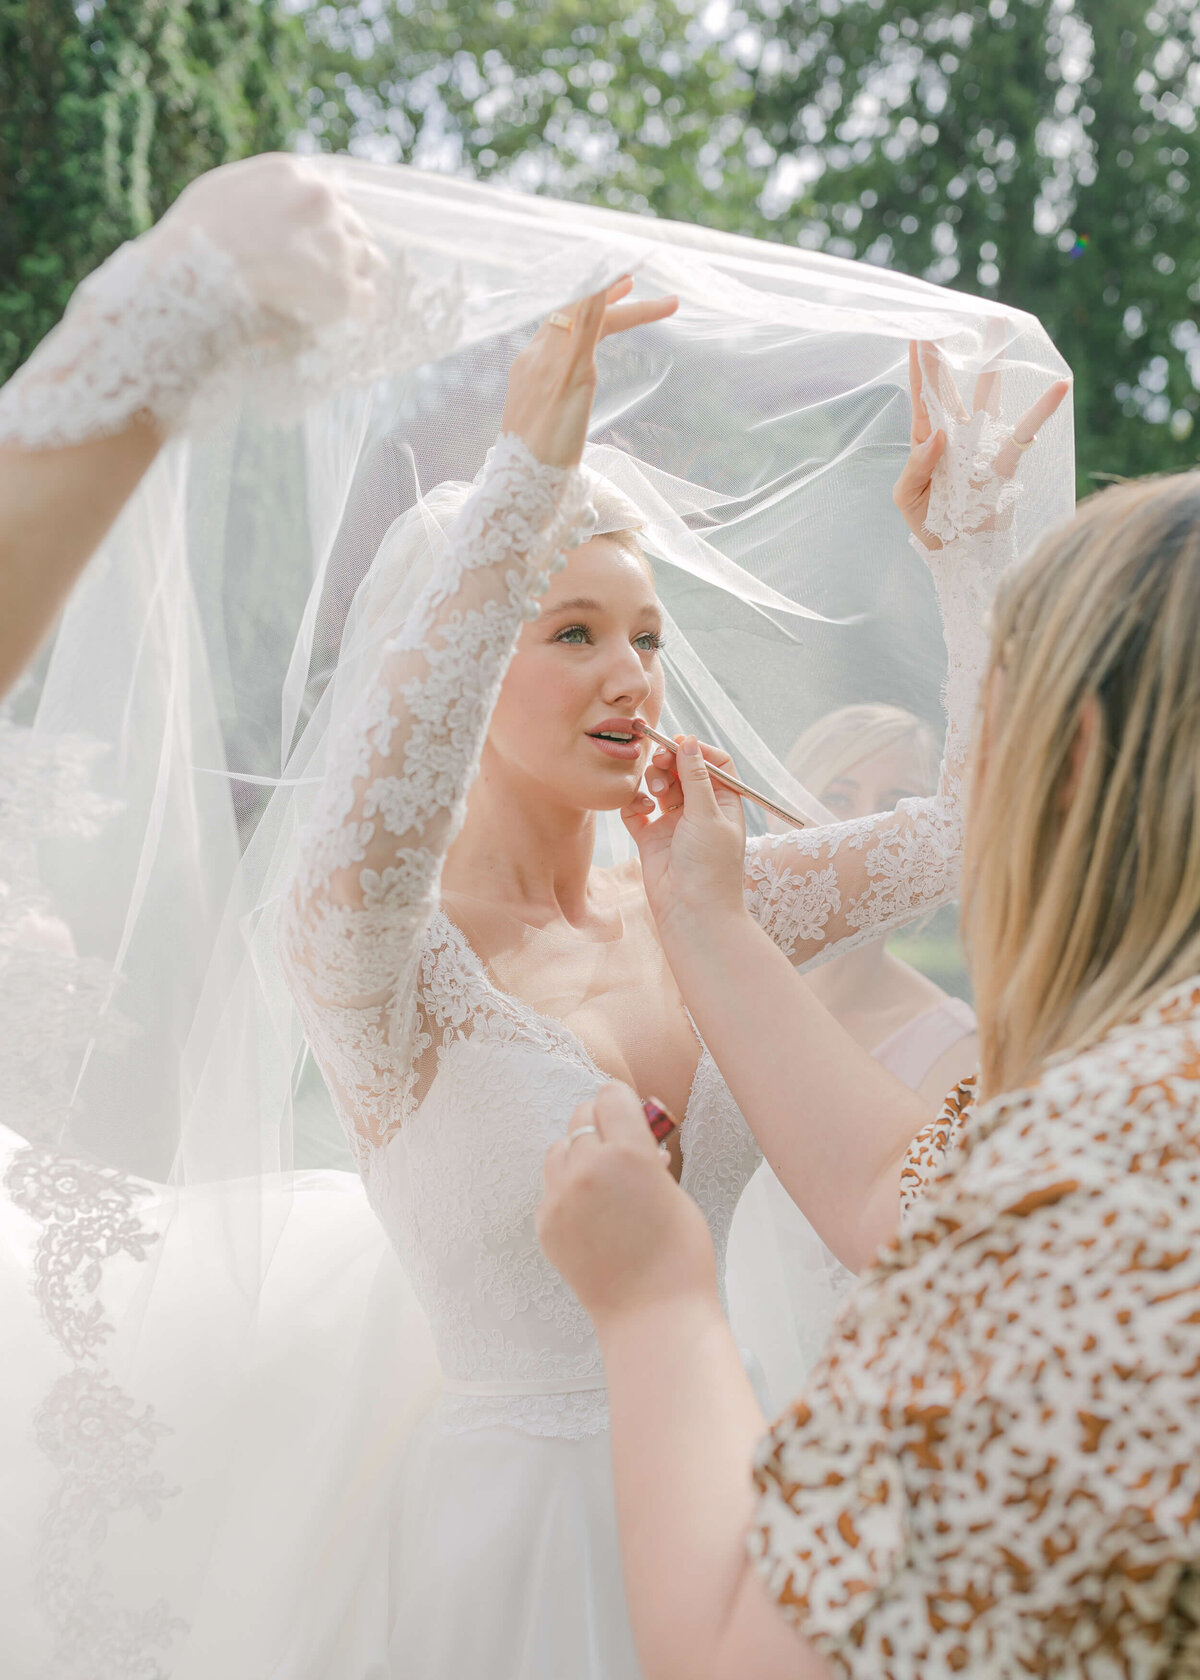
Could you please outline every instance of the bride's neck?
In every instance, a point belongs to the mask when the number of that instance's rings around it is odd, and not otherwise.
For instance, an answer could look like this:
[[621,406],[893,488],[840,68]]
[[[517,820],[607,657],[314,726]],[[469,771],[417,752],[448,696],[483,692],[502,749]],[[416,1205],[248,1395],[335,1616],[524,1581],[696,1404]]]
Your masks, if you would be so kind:
[[502,773],[489,772],[485,763],[471,788],[464,827],[450,849],[443,874],[443,892],[486,899],[522,911],[561,916],[574,923],[586,920],[589,913],[588,889],[595,835],[595,813],[547,800],[543,787],[527,786]]

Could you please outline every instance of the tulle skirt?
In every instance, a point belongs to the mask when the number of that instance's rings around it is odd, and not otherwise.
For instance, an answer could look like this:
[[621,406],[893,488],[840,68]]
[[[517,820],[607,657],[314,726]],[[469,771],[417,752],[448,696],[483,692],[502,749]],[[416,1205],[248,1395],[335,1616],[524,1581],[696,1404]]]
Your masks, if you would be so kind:
[[398,1481],[391,1531],[389,1665],[380,1675],[452,1680],[636,1680],[640,1673],[629,1626],[618,1553],[608,1434],[578,1440],[538,1438],[500,1427],[448,1433],[435,1413],[417,1428]]
[[[237,1283],[214,1262],[220,1205],[184,1204],[146,1187],[138,1218],[155,1231],[153,1288],[147,1289],[147,1262],[117,1257],[92,1272],[61,1264],[67,1224],[48,1263],[47,1223],[6,1197],[0,1204],[0,1671],[7,1680],[143,1680],[504,1680],[638,1680],[617,1549],[608,1435],[543,1439],[505,1428],[450,1429],[439,1414],[440,1376],[425,1319],[355,1177],[321,1171],[291,1181],[250,1336],[228,1334],[239,1305]],[[47,1327],[58,1309],[46,1292],[57,1266],[82,1305],[137,1330],[76,1358]],[[11,1134],[0,1134],[0,1177],[22,1146]]]

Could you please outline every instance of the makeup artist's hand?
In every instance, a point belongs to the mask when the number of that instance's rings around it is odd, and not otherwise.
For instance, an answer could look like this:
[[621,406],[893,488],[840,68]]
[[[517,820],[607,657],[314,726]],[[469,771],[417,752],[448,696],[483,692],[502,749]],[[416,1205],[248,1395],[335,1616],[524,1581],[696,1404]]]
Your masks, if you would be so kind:
[[[629,1087],[613,1081],[573,1112],[566,1139],[553,1143],[545,1160],[543,1198],[536,1221],[542,1250],[570,1286],[599,1330],[644,1305],[685,1297],[717,1298],[716,1261],[708,1226],[696,1203],[676,1183],[648,1127],[641,1103]],[[570,1134],[594,1127],[570,1142]]]
[[[677,754],[661,747],[653,754],[645,781],[655,798],[640,793],[622,812],[623,820],[640,853],[644,887],[661,934],[665,939],[674,925],[726,910],[744,914],[743,881],[745,842],[744,816],[740,797],[708,775],[707,762],[733,772],[732,759],[719,749],[682,736]],[[654,817],[656,798],[660,815]]]

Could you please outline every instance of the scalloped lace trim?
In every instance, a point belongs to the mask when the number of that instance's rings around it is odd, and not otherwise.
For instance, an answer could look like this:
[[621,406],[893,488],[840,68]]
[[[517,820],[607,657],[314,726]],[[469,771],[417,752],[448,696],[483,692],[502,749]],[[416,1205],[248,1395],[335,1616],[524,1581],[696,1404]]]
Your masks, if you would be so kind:
[[[47,1391],[33,1414],[34,1441],[59,1474],[37,1535],[36,1593],[55,1636],[56,1674],[96,1680],[165,1680],[168,1670],[155,1657],[184,1627],[163,1599],[138,1609],[122,1603],[110,1589],[95,1556],[111,1522],[138,1512],[153,1520],[173,1491],[154,1465],[155,1450],[167,1428],[114,1382],[104,1366],[105,1345],[115,1329],[100,1304],[105,1262],[119,1256],[141,1262],[158,1236],[138,1210],[148,1190],[122,1173],[68,1157],[37,1141],[15,1151],[3,1176],[6,1195],[39,1227],[30,1284],[47,1328],[71,1366]],[[111,1006],[115,979],[107,963],[77,955],[68,925],[54,915],[36,876],[37,842],[41,835],[90,836],[116,808],[88,786],[88,766],[104,749],[79,737],[44,737],[0,718],[0,1017],[6,1025],[5,1055],[0,1058],[0,1111],[27,1138],[52,1142],[61,1133],[69,1112],[75,1062],[84,1043],[104,1051],[124,1042],[132,1029]]]

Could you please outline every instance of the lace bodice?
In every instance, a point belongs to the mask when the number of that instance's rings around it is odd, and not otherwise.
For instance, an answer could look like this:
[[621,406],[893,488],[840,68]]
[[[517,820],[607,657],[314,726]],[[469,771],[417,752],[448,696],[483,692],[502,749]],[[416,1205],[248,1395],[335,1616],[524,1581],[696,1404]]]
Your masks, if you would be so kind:
[[[280,912],[280,952],[312,1045],[334,1097],[371,1198],[427,1307],[445,1373],[444,1414],[464,1426],[499,1421],[537,1433],[572,1435],[603,1427],[606,1417],[599,1352],[586,1315],[538,1249],[534,1227],[545,1150],[604,1077],[575,1034],[500,990],[437,901],[441,864],[462,820],[489,719],[523,619],[537,615],[536,597],[592,525],[581,474],[542,467],[515,438],[503,437],[451,534],[444,564],[419,598],[336,737],[315,816],[302,836],[300,866]],[[932,558],[952,650],[950,743],[939,794],[867,822],[757,841],[748,853],[747,892],[755,914],[796,962],[811,961],[837,942],[879,934],[951,894],[956,882],[962,765],[984,644],[979,624],[1004,540],[950,542]],[[681,1133],[684,1183],[706,1215],[721,1263],[734,1208],[759,1159],[758,1149],[711,1058],[702,1051]]]

